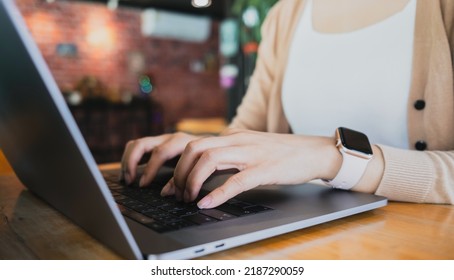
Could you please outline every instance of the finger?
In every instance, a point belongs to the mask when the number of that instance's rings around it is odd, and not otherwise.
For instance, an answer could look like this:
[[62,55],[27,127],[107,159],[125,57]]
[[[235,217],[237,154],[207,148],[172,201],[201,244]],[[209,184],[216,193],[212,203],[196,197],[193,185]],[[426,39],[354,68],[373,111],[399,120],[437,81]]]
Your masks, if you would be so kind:
[[121,165],[120,180],[124,180],[129,184],[130,177],[129,176],[127,169],[127,160],[129,157],[130,151],[132,147],[133,143],[133,141],[128,141],[125,147],[122,157],[121,161]]
[[164,187],[161,191],[161,196],[170,196],[175,194],[175,189],[174,178],[172,177],[169,181]]
[[192,141],[187,144],[175,168],[174,173],[174,180],[176,188],[176,196],[182,196],[184,189],[186,185],[186,179],[190,171],[197,161],[200,153],[199,149],[203,147],[197,143],[201,141],[201,139]]
[[229,178],[223,185],[215,189],[202,199],[197,204],[200,209],[214,208],[220,205],[230,199],[243,192],[258,186],[261,185],[260,181],[258,180],[260,174],[257,174],[259,170],[253,169],[249,169],[238,173]]
[[199,159],[190,172],[187,179],[184,194],[184,200],[187,202],[193,201],[197,196],[203,184],[216,170],[237,169],[241,171],[246,168],[246,162],[248,158],[248,150],[242,147],[223,147],[219,148],[214,148],[203,152]]
[[128,143],[127,147],[127,151],[125,152],[123,160],[122,160],[125,179],[130,179],[126,181],[129,185],[135,179],[137,171],[137,166],[141,159],[144,154],[151,151],[154,147],[158,145],[164,141],[170,136],[167,135],[161,135],[161,136],[141,138]]
[[160,145],[155,147],[152,151],[152,155],[144,170],[144,172],[140,180],[139,185],[141,188],[151,183],[155,177],[158,171],[166,161],[173,158],[181,153],[181,149],[178,149],[178,145],[176,138],[171,138]]
[[196,140],[189,143],[184,150],[175,170],[175,184],[177,188],[182,190],[185,188],[187,179],[191,171],[201,155],[205,150],[216,148],[236,145],[245,140],[243,139],[237,139],[233,136],[222,136],[218,137],[209,137]]

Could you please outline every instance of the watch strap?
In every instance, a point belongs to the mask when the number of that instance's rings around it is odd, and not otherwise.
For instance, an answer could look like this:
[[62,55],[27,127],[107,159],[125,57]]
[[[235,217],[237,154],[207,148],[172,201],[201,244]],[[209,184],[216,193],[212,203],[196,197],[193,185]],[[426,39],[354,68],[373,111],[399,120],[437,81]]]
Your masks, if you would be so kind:
[[344,152],[340,152],[343,154],[343,160],[342,165],[338,173],[334,179],[326,182],[332,187],[341,189],[348,190],[355,186],[359,181],[363,175],[367,167],[369,160],[348,154]]

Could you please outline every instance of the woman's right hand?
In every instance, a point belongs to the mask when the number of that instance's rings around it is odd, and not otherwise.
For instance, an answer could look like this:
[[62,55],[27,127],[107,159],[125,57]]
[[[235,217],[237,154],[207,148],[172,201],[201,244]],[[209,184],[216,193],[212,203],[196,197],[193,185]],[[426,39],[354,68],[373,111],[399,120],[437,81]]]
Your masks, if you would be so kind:
[[137,173],[137,167],[143,155],[147,153],[153,153],[146,165],[142,176],[139,183],[140,187],[146,186],[151,183],[160,167],[167,161],[181,154],[184,150],[187,144],[191,141],[200,138],[200,137],[180,132],[171,134],[167,134],[151,137],[146,137],[129,141],[126,145],[122,158],[121,165],[121,178],[124,179],[127,184],[131,184],[136,179]]

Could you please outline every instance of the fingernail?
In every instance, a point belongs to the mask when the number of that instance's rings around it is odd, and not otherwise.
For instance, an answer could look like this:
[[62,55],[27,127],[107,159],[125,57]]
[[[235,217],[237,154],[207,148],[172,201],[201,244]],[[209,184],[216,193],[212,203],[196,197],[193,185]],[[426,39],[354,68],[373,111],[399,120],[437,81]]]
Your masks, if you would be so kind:
[[211,196],[207,196],[205,197],[197,203],[197,206],[201,209],[209,208],[212,202],[212,200]]
[[163,188],[161,191],[160,195],[163,196],[167,196],[169,195],[169,191],[170,185],[168,182]]
[[139,182],[139,186],[142,187],[145,185],[145,180],[144,176],[142,176]]

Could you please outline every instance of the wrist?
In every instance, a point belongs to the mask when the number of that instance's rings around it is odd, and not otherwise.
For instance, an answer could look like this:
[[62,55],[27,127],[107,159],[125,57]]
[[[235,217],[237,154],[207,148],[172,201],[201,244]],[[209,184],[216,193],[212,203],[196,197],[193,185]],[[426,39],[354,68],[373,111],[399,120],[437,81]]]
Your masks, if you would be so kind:
[[318,179],[328,180],[332,180],[336,176],[340,169],[342,164],[342,156],[339,152],[338,148],[336,147],[335,142],[336,142],[335,137],[322,137],[321,142],[323,146],[320,150],[321,153],[319,158],[324,162],[320,166],[320,172],[317,178]]
[[337,149],[342,156],[342,164],[335,178],[331,180],[324,180],[327,184],[335,188],[346,190],[350,190],[352,187],[356,186],[363,176],[371,159],[373,159],[373,150],[366,135],[357,131],[343,127],[338,127],[335,132],[336,136],[336,143],[335,145]]

